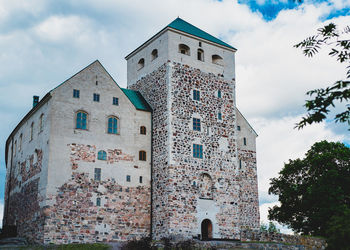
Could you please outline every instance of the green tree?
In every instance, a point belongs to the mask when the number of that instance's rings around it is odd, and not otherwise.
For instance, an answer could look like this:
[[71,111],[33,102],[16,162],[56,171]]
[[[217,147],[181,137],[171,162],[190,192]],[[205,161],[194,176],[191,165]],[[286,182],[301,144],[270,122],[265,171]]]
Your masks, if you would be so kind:
[[348,25],[343,31],[339,30],[335,24],[331,23],[319,29],[317,34],[309,37],[294,46],[294,47],[302,49],[305,56],[312,57],[319,52],[322,47],[326,47],[329,48],[329,55],[336,58],[338,62],[345,63],[347,68],[346,77],[347,80],[338,80],[331,86],[324,88],[315,89],[307,92],[307,95],[315,98],[306,101],[305,106],[308,113],[295,127],[299,129],[302,128],[308,124],[317,123],[322,121],[327,118],[328,113],[330,112],[330,108],[334,107],[339,102],[345,102],[345,110],[342,112],[335,115],[334,122],[347,123],[350,131],[350,106],[348,103],[350,99],[350,73],[350,40],[344,38],[346,35],[350,34],[350,28]]
[[287,225],[295,231],[303,234],[321,236],[327,237],[327,230],[329,230],[330,217],[344,214],[345,210],[350,208],[350,149],[341,143],[322,141],[314,144],[303,159],[290,160],[279,173],[279,176],[271,179],[269,194],[278,195],[279,199],[281,205],[269,209],[269,220],[274,220]]

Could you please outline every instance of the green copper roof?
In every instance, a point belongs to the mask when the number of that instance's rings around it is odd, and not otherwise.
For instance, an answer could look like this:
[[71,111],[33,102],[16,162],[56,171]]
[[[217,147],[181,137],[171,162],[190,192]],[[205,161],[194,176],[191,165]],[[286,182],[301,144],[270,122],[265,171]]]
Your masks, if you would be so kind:
[[150,106],[143,97],[140,92],[128,89],[122,88],[121,89],[128,98],[132,103],[135,107],[136,109],[140,110],[147,111],[151,112],[152,110]]
[[187,33],[197,37],[202,38],[209,41],[228,47],[232,49],[236,49],[230,45],[226,43],[207,33],[200,29],[185,21],[178,17],[179,18],[177,18],[166,27],[168,27]]

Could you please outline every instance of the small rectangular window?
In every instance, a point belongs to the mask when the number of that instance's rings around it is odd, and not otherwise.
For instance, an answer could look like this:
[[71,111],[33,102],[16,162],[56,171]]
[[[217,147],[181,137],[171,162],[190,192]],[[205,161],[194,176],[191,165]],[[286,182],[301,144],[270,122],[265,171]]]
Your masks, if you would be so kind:
[[201,128],[200,119],[196,118],[193,118],[193,130],[197,131],[201,131]]
[[218,90],[218,98],[221,98],[221,92],[222,91]]
[[119,104],[119,99],[117,97],[113,97],[113,105],[114,105],[118,106]]
[[240,131],[241,131],[241,127],[239,126],[237,126],[237,130]]
[[73,89],[73,98],[79,98],[80,96],[80,91],[76,89]]
[[143,177],[141,175],[139,178],[139,183],[142,183],[143,181]]
[[96,201],[96,206],[101,206],[101,198],[97,198]]
[[126,181],[129,182],[131,182],[131,176],[129,175],[126,176]]
[[100,181],[101,179],[101,168],[95,168],[94,171],[94,180],[96,181]]
[[199,47],[202,47],[202,43],[200,41],[199,43]]
[[100,101],[100,95],[95,93],[93,95],[93,101],[98,102]]
[[193,90],[193,100],[200,101],[200,91],[196,90]]
[[218,113],[218,120],[222,120],[222,113]]
[[246,145],[247,145],[247,141],[245,137],[243,139],[243,144]]
[[203,146],[198,144],[193,144],[193,156],[194,158],[198,158],[202,159],[203,157]]

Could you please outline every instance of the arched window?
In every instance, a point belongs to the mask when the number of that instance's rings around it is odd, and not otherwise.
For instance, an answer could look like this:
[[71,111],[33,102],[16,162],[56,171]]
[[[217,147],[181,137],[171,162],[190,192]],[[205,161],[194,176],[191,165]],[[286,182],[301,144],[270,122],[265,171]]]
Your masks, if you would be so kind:
[[106,151],[101,150],[99,151],[98,152],[98,160],[107,160],[107,155]]
[[118,119],[115,117],[113,116],[108,118],[108,133],[111,134],[118,134]]
[[152,61],[158,57],[158,50],[156,49],[154,49],[151,54],[151,59]]
[[87,130],[87,124],[88,114],[86,112],[82,111],[78,111],[76,114],[76,128],[79,129]]
[[203,173],[200,177],[199,188],[200,194],[200,198],[209,199],[213,199],[213,195],[212,190],[213,184],[211,176],[209,174]]
[[142,69],[144,67],[145,63],[145,62],[144,58],[141,58],[138,63],[138,70]]
[[223,66],[223,58],[221,56],[217,55],[212,55],[212,63],[217,64]]
[[198,49],[197,52],[197,59],[201,61],[204,61],[204,51],[202,49]]
[[144,134],[145,136],[146,132],[146,127],[145,126],[141,126],[140,129],[140,134]]
[[179,44],[179,53],[187,55],[190,55],[190,49],[187,45],[183,44]]
[[139,160],[144,161],[146,161],[146,152],[144,151],[139,151]]

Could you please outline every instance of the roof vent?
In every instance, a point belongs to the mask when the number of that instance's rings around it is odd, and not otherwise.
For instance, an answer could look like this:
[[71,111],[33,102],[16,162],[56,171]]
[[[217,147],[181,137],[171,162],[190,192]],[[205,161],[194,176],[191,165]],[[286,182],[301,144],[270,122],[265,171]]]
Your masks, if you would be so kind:
[[39,102],[39,96],[33,96],[33,109]]

